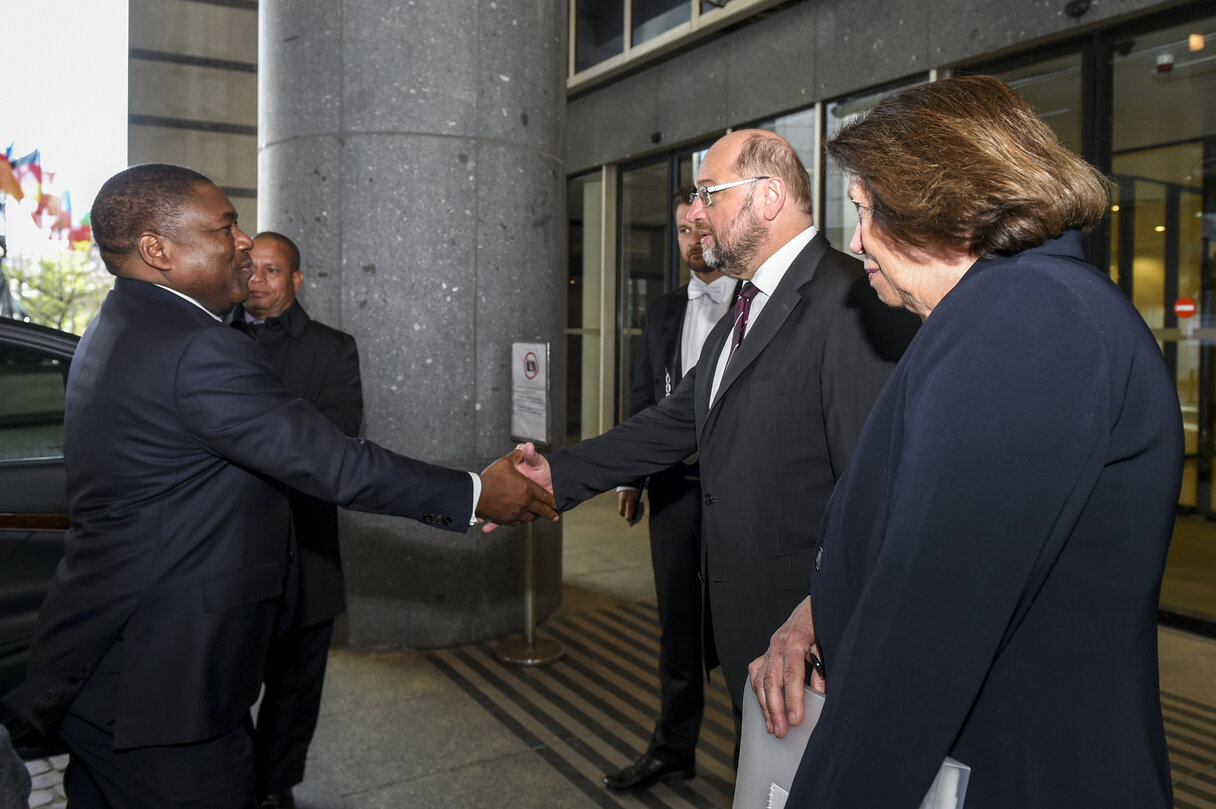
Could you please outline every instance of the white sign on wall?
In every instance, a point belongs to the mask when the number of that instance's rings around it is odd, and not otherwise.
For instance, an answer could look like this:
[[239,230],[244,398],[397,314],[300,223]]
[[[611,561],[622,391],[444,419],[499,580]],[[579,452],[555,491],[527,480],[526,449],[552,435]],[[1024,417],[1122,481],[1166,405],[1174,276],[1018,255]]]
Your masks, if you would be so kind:
[[547,445],[549,441],[548,425],[549,421],[549,343],[512,343],[512,379],[513,383],[511,437],[513,441],[530,441]]

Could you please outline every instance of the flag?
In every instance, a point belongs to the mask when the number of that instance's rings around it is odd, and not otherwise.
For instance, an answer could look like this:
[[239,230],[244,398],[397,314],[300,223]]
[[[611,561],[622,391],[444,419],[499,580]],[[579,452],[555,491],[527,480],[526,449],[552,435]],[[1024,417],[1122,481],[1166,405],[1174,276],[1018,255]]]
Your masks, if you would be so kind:
[[22,200],[24,196],[20,183],[15,174],[12,167],[7,158],[0,157],[0,193],[6,194],[18,201]]
[[36,204],[40,205],[42,196],[43,172],[39,150],[35,150],[22,157],[9,160],[14,174],[20,183],[25,196],[30,197]]
[[31,214],[36,225],[40,228],[56,228],[61,212],[61,200],[59,195],[47,190],[42,192],[37,207]]
[[87,224],[71,227],[68,232],[68,238],[74,247],[92,242],[92,235],[91,226]]
[[51,225],[52,230],[66,230],[71,228],[72,224],[72,214],[70,196],[70,192],[65,189],[62,194],[59,201],[59,208]]
[[85,244],[90,244],[93,240],[91,226],[91,211],[86,211],[81,217],[79,225],[74,226],[69,230],[68,237],[73,246],[78,248]]

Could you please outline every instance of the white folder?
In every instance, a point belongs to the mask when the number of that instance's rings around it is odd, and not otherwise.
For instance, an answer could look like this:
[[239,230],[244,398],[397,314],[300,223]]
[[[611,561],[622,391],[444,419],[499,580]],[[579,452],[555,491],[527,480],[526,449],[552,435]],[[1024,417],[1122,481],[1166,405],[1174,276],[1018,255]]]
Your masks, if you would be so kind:
[[[824,695],[807,687],[804,696],[804,718],[800,725],[790,728],[784,738],[779,738],[767,732],[762,711],[754,694],[744,699],[740,755],[733,809],[782,809],[803,755],[807,743],[823,709]],[[962,809],[971,768],[950,758],[946,758],[920,809]]]

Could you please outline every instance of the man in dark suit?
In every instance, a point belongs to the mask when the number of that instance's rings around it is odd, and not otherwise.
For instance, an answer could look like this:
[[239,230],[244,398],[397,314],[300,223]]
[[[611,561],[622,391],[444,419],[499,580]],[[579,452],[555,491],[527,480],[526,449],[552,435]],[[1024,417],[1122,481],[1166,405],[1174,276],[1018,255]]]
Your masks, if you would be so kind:
[[788,142],[769,131],[747,130],[726,135],[709,150],[700,164],[697,193],[688,218],[696,227],[708,266],[745,281],[734,318],[724,318],[708,337],[700,360],[672,395],[602,435],[553,454],[547,462],[526,444],[524,472],[553,487],[559,508],[566,509],[616,484],[661,470],[699,450],[703,516],[701,563],[717,652],[736,711],[742,703],[749,662],[766,648],[771,633],[802,598],[814,564],[818,523],[872,403],[920,322],[915,316],[885,307],[870,288],[859,262],[833,250],[813,226],[808,175]]
[[[289,493],[292,519],[298,548],[299,584],[290,625],[271,642],[253,740],[258,795],[262,809],[295,806],[291,788],[303,780],[307,751],[317,723],[334,619],[346,609],[336,506],[292,488]],[[311,319],[295,297],[303,281],[299,250],[293,241],[280,233],[266,232],[254,236],[249,300],[235,308],[230,325],[254,338],[265,350],[287,390],[308,402],[349,436],[357,436],[362,420],[362,394],[357,347],[353,336]]]
[[[603,784],[614,791],[635,792],[644,790],[673,772],[689,778],[695,773],[695,751],[704,708],[703,665],[716,666],[711,643],[705,656],[703,641],[709,634],[708,620],[703,620],[700,574],[700,507],[699,462],[694,456],[650,476],[645,483],[650,506],[649,529],[661,635],[659,657],[661,712],[647,750],[630,766],[604,777]],[[643,345],[636,364],[630,396],[631,417],[668,396],[697,361],[706,337],[731,306],[738,281],[706,266],[695,230],[687,218],[694,186],[678,189],[673,200],[679,251],[692,273],[690,283],[658,297],[650,307],[643,333]],[[634,520],[641,486],[618,488],[619,512],[626,520]]]
[[294,554],[285,484],[350,508],[407,516],[447,530],[466,531],[474,514],[499,522],[554,516],[546,494],[498,461],[478,476],[411,460],[345,434],[324,416],[282,387],[263,350],[222,323],[219,316],[247,298],[252,241],[237,227],[236,212],[223,192],[201,174],[177,166],[150,164],[130,168],[106,181],[92,206],[93,231],[108,270],[118,278],[79,346],[69,375],[64,424],[65,462],[71,528],[65,539],[64,555],[36,624],[26,683],[4,698],[7,706],[43,734],[57,730],[72,752],[64,783],[74,809],[101,807],[216,807],[250,809],[256,804],[248,712],[259,691],[271,634]]

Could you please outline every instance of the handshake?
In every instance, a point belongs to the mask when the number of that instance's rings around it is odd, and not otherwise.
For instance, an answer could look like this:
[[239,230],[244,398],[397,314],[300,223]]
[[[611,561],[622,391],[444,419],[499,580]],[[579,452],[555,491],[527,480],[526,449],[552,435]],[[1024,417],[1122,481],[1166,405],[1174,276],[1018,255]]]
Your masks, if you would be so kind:
[[542,517],[555,521],[559,519],[554,500],[552,477],[548,462],[536,449],[532,442],[517,445],[513,451],[488,466],[480,475],[482,486],[480,497],[476,505],[476,516],[485,522],[482,530],[487,533],[501,525],[518,525]]

